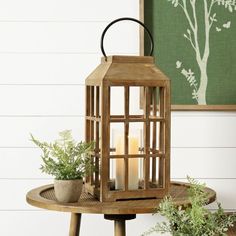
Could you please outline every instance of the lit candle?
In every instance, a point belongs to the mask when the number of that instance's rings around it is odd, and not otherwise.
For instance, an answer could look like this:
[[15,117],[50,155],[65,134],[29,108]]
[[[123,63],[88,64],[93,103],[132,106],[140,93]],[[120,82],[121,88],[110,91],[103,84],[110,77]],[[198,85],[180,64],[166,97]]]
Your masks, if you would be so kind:
[[[129,158],[129,162],[128,173],[129,173],[128,178],[128,189],[131,190],[138,189],[138,184],[139,180],[138,175],[138,158]],[[116,177],[115,188],[118,189],[124,189],[125,175],[124,166],[124,159],[116,159]],[[134,137],[129,137],[129,154],[138,154],[139,148],[138,142],[138,138]],[[119,137],[118,139],[117,137],[115,148],[116,146],[116,155],[120,155],[124,154],[124,141],[123,137]]]

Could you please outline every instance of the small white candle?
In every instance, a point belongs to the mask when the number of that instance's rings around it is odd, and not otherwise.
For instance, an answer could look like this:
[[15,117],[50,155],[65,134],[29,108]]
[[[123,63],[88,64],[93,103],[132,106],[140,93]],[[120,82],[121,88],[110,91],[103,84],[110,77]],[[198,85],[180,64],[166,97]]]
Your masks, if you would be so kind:
[[[139,181],[138,176],[138,158],[132,158],[130,159],[129,160],[129,183],[128,187],[131,191],[132,190],[138,189],[138,185]],[[129,154],[138,154],[139,148],[138,142],[138,138],[132,137],[130,137],[129,140]]]
[[[138,175],[138,158],[130,158],[129,161],[129,165],[128,170],[129,174],[128,179],[128,188],[129,190],[133,190],[138,189],[139,178]],[[116,175],[115,188],[118,189],[124,189],[125,176],[124,167],[124,159],[116,159]],[[134,137],[129,137],[129,154],[138,154],[139,148],[138,142],[138,138]],[[116,155],[120,155],[124,154],[124,141],[123,137],[118,137],[120,138],[117,138],[115,147],[116,149]]]

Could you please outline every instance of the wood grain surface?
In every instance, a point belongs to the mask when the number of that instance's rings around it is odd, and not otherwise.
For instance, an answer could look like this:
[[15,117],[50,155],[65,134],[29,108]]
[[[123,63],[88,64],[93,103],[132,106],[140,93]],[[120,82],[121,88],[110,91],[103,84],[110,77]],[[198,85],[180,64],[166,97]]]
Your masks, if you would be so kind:
[[[66,212],[79,213],[85,213],[108,214],[132,214],[153,213],[158,206],[162,199],[129,200],[124,201],[108,202],[101,202],[96,199],[91,195],[83,192],[81,197],[78,203],[62,204],[56,201],[53,185],[46,185],[32,190],[27,194],[26,199],[28,203],[36,207],[50,210]],[[172,182],[170,189],[170,194],[173,198],[176,205],[181,205],[185,206],[189,204],[189,201],[187,197],[187,189],[189,188],[189,184],[182,183],[178,182]],[[205,191],[208,193],[209,203],[213,202],[216,198],[216,194],[215,191],[209,188],[205,188]]]

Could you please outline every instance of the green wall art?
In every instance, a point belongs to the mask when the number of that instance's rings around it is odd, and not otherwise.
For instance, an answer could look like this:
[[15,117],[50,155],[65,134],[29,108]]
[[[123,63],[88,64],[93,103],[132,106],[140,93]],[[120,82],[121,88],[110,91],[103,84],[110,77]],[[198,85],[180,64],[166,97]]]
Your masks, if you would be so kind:
[[[146,0],[144,3],[144,21],[151,31],[153,35],[155,43],[154,55],[158,65],[166,74],[171,79],[172,85],[172,105],[236,105],[236,0]],[[145,38],[145,52],[148,52],[149,48],[148,39]]]

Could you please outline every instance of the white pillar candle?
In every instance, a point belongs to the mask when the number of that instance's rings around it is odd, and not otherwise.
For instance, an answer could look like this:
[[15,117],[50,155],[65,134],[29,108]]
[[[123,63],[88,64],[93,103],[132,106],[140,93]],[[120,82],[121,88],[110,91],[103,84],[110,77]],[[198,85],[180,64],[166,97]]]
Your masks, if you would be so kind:
[[[139,178],[138,173],[138,158],[129,158],[129,165],[128,170],[129,174],[128,179],[128,188],[129,190],[133,190],[138,189]],[[125,175],[125,170],[124,159],[116,159],[116,175],[115,188],[118,189],[124,189]],[[129,137],[129,154],[138,154],[139,151],[138,138],[134,137]],[[122,137],[118,137],[120,138],[117,138],[115,147],[116,149],[116,155],[120,155],[124,154],[124,138]]]
[[[128,187],[131,191],[132,190],[138,189],[139,178],[138,177],[138,158],[132,158],[130,159],[129,160],[129,169],[129,183]],[[138,138],[134,137],[130,137],[129,140],[129,154],[138,154],[139,148],[138,142]]]

